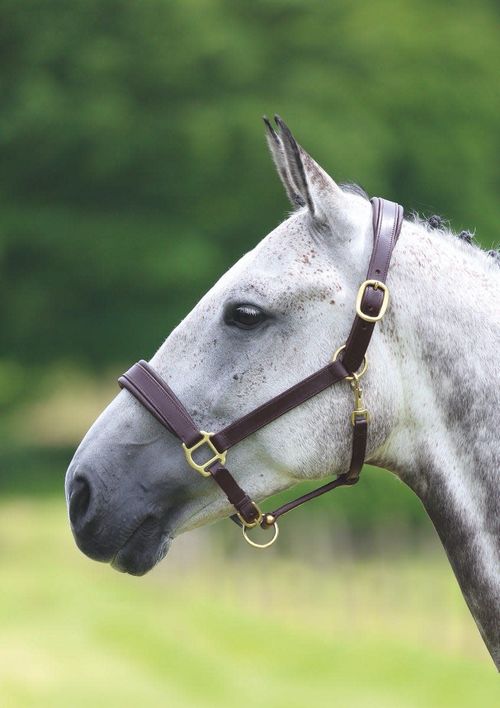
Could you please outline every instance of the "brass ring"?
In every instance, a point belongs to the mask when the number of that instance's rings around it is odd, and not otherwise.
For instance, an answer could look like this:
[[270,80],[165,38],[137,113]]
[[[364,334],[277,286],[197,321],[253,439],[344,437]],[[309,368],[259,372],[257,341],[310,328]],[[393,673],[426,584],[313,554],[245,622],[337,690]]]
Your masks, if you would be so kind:
[[[368,362],[366,354],[363,358],[362,364],[356,375],[358,379],[362,377],[365,373],[368,366]],[[335,352],[332,358],[332,362],[336,361],[340,352],[346,348],[346,344],[341,345]],[[346,376],[346,380],[350,381],[354,380],[354,375]]]
[[260,549],[264,549],[270,547],[276,540],[278,538],[279,532],[278,524],[276,522],[273,524],[274,528],[274,533],[272,539],[266,543],[261,544],[254,542],[248,535],[247,531],[248,527],[244,525],[242,529],[243,536],[247,543],[253,547]]

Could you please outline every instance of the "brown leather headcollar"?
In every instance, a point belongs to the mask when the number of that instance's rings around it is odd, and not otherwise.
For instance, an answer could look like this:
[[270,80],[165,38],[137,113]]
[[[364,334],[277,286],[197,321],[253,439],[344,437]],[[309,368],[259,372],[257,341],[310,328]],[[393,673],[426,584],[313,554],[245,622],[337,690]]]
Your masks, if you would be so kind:
[[[321,369],[216,433],[200,431],[187,410],[164,380],[144,361],[138,362],[119,378],[119,385],[127,390],[168,430],[180,440],[189,466],[204,476],[212,478],[220,487],[236,510],[234,520],[242,526],[245,538],[252,545],[262,548],[272,545],[278,534],[277,518],[305,502],[337,487],[356,484],[365,459],[368,427],[368,413],[363,406],[362,391],[359,380],[366,369],[366,353],[376,322],[382,318],[387,308],[389,293],[385,283],[393,250],[400,232],[403,220],[403,208],[397,204],[380,198],[372,198],[374,243],[366,279],[360,286],[356,302],[356,316],[346,343],[338,349],[331,361]],[[344,380],[349,381],[355,395],[355,408],[351,417],[353,429],[352,455],[349,470],[332,481],[270,512],[263,513],[256,504],[241,488],[225,466],[227,451],[232,447],[261,428],[332,385]],[[247,529],[260,525],[264,528],[274,527],[274,534],[268,543],[256,544],[247,534]],[[202,454],[205,461],[199,461]]]

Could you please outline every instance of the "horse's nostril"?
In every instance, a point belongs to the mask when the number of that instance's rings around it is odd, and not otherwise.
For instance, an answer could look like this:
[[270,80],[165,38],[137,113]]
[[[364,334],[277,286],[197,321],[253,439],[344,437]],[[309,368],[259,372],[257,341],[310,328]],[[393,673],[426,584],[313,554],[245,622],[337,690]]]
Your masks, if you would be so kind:
[[70,493],[69,508],[69,514],[71,522],[74,525],[75,524],[84,517],[89,507],[91,494],[90,493],[90,485],[84,477],[79,476],[74,479]]

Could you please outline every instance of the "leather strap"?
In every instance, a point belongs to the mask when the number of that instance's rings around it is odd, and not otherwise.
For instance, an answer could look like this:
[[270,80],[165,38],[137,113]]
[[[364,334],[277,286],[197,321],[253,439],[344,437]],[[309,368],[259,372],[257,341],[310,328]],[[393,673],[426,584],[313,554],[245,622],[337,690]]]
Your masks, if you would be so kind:
[[227,450],[247,437],[297,406],[334,384],[348,376],[348,372],[340,360],[330,363],[321,369],[237,420],[213,436],[212,441],[219,451]]
[[133,366],[118,379],[119,387],[128,389],[157,419],[160,423],[189,447],[200,441],[202,436],[191,416],[172,390],[166,383],[152,368],[146,361],[142,360]]
[[[282,515],[315,498],[338,487],[347,485],[351,486],[357,483],[364,463],[366,452],[368,424],[366,417],[356,417],[353,427],[352,455],[348,472],[338,476],[336,479],[281,506],[271,512],[264,514],[261,524],[263,528],[270,526]],[[240,525],[238,518],[233,516],[231,519]]]
[[[385,284],[393,250],[399,236],[403,219],[403,209],[399,204],[378,198],[372,198],[374,243],[371,257],[367,273],[366,280],[377,280]],[[356,372],[361,366],[373,333],[376,322],[368,322],[356,315],[341,358],[349,372]],[[383,293],[381,289],[376,289],[372,286],[366,286],[361,303],[361,311],[373,317],[379,313],[383,300]]]
[[223,491],[229,501],[235,508],[240,515],[246,522],[251,524],[259,518],[260,512],[258,508],[251,498],[242,490],[228,470],[220,463],[216,461],[209,469],[213,479]]

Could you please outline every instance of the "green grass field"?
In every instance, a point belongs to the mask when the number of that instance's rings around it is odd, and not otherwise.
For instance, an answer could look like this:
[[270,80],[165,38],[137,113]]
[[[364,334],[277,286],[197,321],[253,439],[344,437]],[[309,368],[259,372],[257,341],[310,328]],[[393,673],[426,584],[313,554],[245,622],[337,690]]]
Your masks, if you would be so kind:
[[377,556],[367,561],[330,560],[322,564],[228,547],[222,538],[234,528],[200,530],[178,540],[171,554],[154,572],[142,579],[119,575],[105,566],[88,561],[75,548],[67,525],[64,503],[49,497],[41,501],[12,498],[0,504],[0,571],[1,583],[0,624],[0,706],[16,706],[111,706],[227,707],[244,704],[294,708],[330,706],[383,708],[465,706],[492,707],[500,704],[498,678],[443,555],[433,553],[393,559]]

